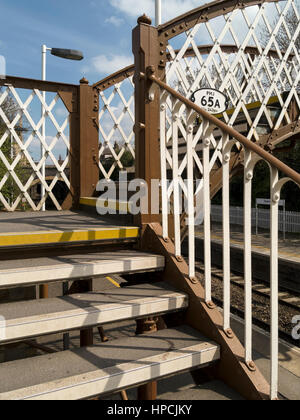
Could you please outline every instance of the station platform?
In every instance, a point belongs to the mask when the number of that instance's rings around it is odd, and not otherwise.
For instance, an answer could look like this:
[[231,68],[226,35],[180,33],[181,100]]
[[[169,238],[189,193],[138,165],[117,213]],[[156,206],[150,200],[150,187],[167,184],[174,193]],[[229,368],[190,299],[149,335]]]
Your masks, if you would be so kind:
[[[280,259],[300,264],[300,235],[294,234],[287,234],[286,241],[281,237],[279,237],[278,245],[279,249],[279,255]],[[253,234],[252,237],[252,248],[254,252],[267,256],[270,256],[270,233],[260,233],[259,235]],[[233,228],[231,231],[231,246],[238,248],[243,248],[244,235],[241,229]],[[223,235],[222,226],[218,225],[212,225],[212,241],[214,242],[221,243]],[[203,230],[198,228],[197,235],[203,239]]]
[[15,247],[58,244],[69,243],[84,243],[92,241],[125,241],[136,240],[139,235],[139,228],[125,225],[119,220],[113,220],[108,217],[102,217],[83,212],[79,212],[65,211],[61,212],[53,211],[46,211],[48,212],[28,213],[17,212],[13,213],[0,213],[0,249],[11,247]]
[[[300,236],[294,235],[288,235],[285,241],[281,238],[279,240],[279,258],[278,262],[279,270],[279,283],[282,288],[287,289],[292,292],[300,293]],[[270,277],[270,237],[269,233],[261,233],[257,236],[252,234],[252,259],[253,279],[260,281],[267,282]],[[231,230],[231,271],[242,276],[244,272],[244,235],[240,227]],[[212,262],[213,267],[222,269],[223,265],[223,237],[222,226],[213,224],[211,232],[211,240]],[[197,229],[196,240],[196,257],[198,261],[204,261],[204,237],[202,225]],[[184,254],[187,255],[188,249],[187,241],[184,242],[183,249]]]

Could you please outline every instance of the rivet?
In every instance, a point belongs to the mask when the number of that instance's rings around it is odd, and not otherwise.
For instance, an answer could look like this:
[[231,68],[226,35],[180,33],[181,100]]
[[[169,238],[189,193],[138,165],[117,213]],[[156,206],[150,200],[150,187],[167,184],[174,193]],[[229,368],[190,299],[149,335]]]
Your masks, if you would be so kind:
[[212,310],[216,308],[216,305],[211,301],[207,302],[206,303],[207,307]]

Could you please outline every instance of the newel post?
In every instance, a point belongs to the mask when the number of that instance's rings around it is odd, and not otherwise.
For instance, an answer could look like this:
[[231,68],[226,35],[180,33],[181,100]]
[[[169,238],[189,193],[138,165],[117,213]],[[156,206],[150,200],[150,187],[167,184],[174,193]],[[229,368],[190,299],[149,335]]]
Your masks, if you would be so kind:
[[84,78],[80,81],[79,94],[79,133],[80,137],[79,142],[80,146],[79,165],[80,178],[79,181],[80,197],[91,197],[94,195],[99,178],[99,142],[98,123],[99,101],[98,92],[90,86],[88,81]]
[[138,25],[133,31],[133,52],[135,59],[135,73],[134,77],[135,87],[135,131],[136,171],[136,178],[142,179],[146,181],[148,186],[148,200],[149,214],[138,215],[135,222],[141,226],[148,223],[157,222],[161,222],[161,215],[151,215],[151,180],[155,179],[159,180],[161,176],[160,167],[159,127],[160,107],[159,94],[155,95],[154,101],[149,99],[149,89],[152,85],[148,81],[141,78],[141,73],[146,74],[147,68],[152,65],[156,75],[160,77],[164,76],[164,68],[161,64],[160,59],[160,50],[158,29],[150,25],[152,20],[145,15],[138,19]]

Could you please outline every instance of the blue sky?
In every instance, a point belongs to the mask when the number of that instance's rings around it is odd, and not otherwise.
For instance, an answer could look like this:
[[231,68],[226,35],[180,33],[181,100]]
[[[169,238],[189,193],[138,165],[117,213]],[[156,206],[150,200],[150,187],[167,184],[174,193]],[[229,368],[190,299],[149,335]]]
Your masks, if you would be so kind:
[[[155,0],[25,0],[0,0],[0,54],[6,58],[7,74],[9,75],[39,79],[41,71],[41,46],[44,42],[49,47],[57,47],[79,49],[84,52],[85,58],[83,62],[71,62],[48,55],[47,68],[47,79],[51,80],[72,83],[78,83],[82,76],[86,77],[92,82],[96,82],[112,72],[133,62],[131,50],[131,32],[136,23],[136,18],[144,12],[153,17]],[[166,21],[186,11],[205,3],[203,0],[162,0],[163,6],[163,19]]]

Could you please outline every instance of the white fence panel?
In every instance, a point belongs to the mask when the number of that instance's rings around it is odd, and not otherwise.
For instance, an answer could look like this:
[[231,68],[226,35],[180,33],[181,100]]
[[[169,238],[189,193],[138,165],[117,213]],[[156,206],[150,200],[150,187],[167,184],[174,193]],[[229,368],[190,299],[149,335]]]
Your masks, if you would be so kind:
[[[285,231],[289,233],[300,233],[300,212],[289,212],[279,211],[279,231],[284,232],[284,217],[285,219]],[[230,221],[231,225],[243,226],[244,222],[243,209],[242,207],[230,207]],[[258,211],[258,228],[263,229],[270,230],[270,210],[259,208]],[[212,215],[212,221],[216,223],[222,223],[222,206],[212,205],[211,207]],[[255,227],[256,225],[256,209],[252,209],[252,226]]]

